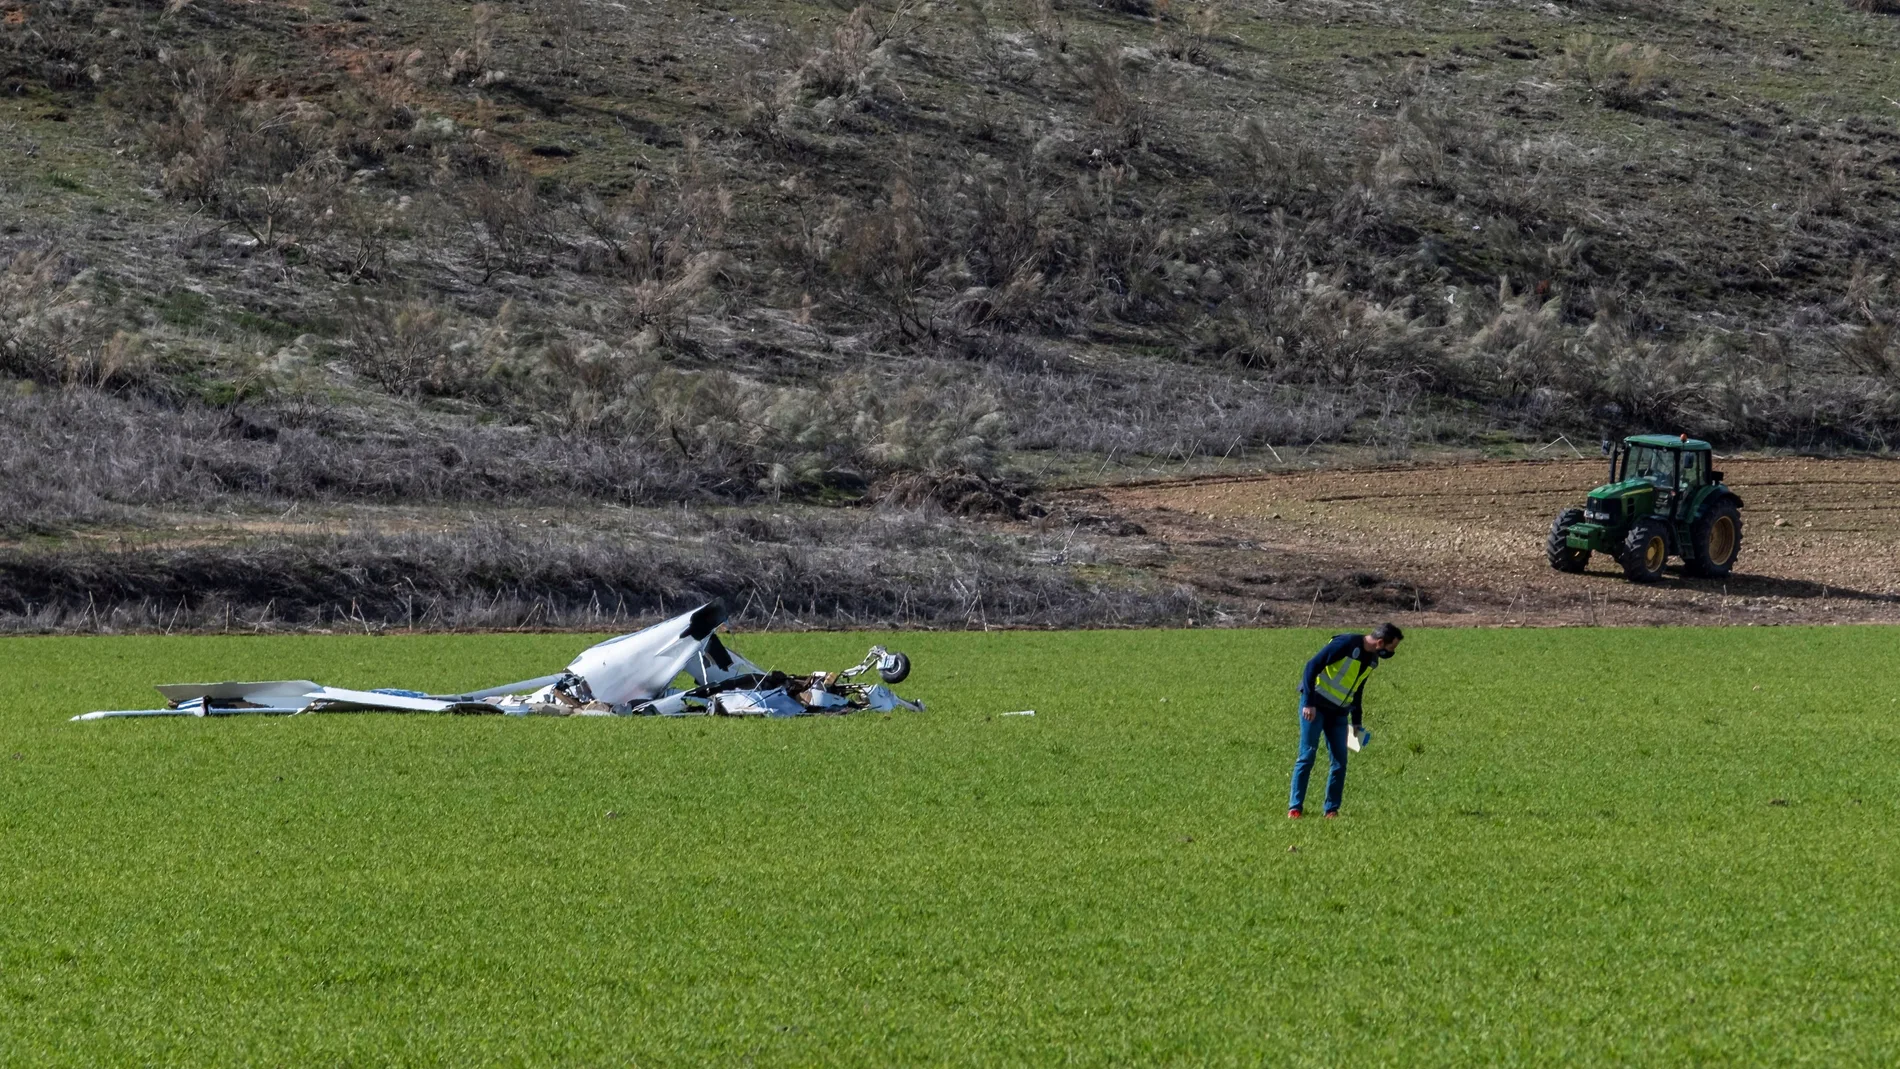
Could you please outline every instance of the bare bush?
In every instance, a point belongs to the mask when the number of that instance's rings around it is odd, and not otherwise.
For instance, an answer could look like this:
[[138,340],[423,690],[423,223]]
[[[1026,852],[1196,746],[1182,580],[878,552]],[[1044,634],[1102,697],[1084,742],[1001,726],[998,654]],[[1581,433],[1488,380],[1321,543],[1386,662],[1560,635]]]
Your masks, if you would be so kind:
[[470,8],[466,43],[450,52],[444,75],[451,83],[495,84],[507,80],[507,73],[495,66],[494,39],[496,24],[496,10],[492,4],[478,3]]
[[1857,372],[1874,376],[1900,388],[1900,282],[1889,283],[1887,274],[1874,272],[1864,259],[1856,262],[1837,310],[1843,319],[1834,345],[1847,366]]
[[247,233],[261,251],[284,253],[326,228],[345,173],[331,148],[326,112],[310,103],[268,96],[248,57],[232,58],[206,48],[165,54],[163,68],[171,91],[164,117],[149,130],[148,141],[163,163],[162,178],[167,194],[192,202]]
[[628,504],[710,499],[717,493],[750,497],[757,490],[712,466],[695,466],[647,437],[609,437],[535,431],[526,427],[453,427],[408,420],[398,426],[344,409],[294,404],[223,410],[206,406],[163,404],[139,397],[74,388],[20,393],[0,390],[0,413],[10,432],[0,438],[0,495],[10,502],[9,524],[27,522],[56,525],[117,516],[125,506],[207,507],[246,501],[279,507],[299,500],[359,501],[564,503],[594,501]]
[[17,87],[35,83],[55,93],[87,92],[118,87],[128,69],[138,65],[147,46],[147,32],[162,14],[156,5],[124,5],[103,0],[42,0],[32,4],[9,4],[0,14],[0,77]]
[[1161,51],[1173,59],[1196,64],[1209,64],[1212,59],[1211,50],[1222,23],[1223,8],[1219,0],[1182,0],[1178,4],[1166,1],[1160,5],[1160,15],[1155,24]]
[[1067,29],[1062,19],[1055,0],[1024,0],[1028,22],[1038,41],[1047,47],[1055,49],[1058,53],[1066,52],[1069,44]]
[[584,231],[575,241],[578,265],[585,271],[613,275],[626,283],[626,307],[636,330],[652,330],[657,341],[672,344],[680,341],[690,312],[710,292],[726,261],[720,246],[734,207],[730,193],[713,179],[697,139],[689,138],[684,163],[664,187],[644,178],[628,194],[609,203],[585,194],[569,203],[568,210]]
[[1089,95],[1090,118],[1111,131],[1110,147],[1123,150],[1136,147],[1142,143],[1148,106],[1139,93],[1136,76],[1129,71],[1120,52],[1111,47],[1096,45],[1085,49],[1075,69],[1077,76]]
[[1337,168],[1329,166],[1323,154],[1297,131],[1279,129],[1260,116],[1250,116],[1235,129],[1233,138],[1236,157],[1248,166],[1248,180],[1233,187],[1239,202],[1235,207],[1244,210],[1257,206],[1294,208],[1337,195]]
[[671,442],[690,463],[750,473],[752,489],[776,494],[824,488],[846,474],[853,482],[900,470],[940,471],[955,468],[989,471],[1008,436],[1008,423],[994,394],[941,375],[920,382],[864,375],[840,377],[819,388],[769,387],[714,373],[687,373],[662,370],[639,383],[640,421],[658,444]]
[[0,270],[0,374],[44,385],[163,391],[164,386],[153,357],[140,334],[117,328],[89,291],[87,275],[50,246],[23,250],[13,255]]
[[396,397],[415,398],[429,396],[483,397],[488,393],[481,388],[490,371],[512,356],[513,305],[505,305],[492,321],[470,321],[447,310],[412,298],[361,298],[350,303],[349,366]]
[[1568,378],[1569,345],[1575,334],[1564,327],[1561,300],[1545,300],[1533,291],[1514,293],[1508,279],[1500,281],[1495,303],[1487,308],[1476,293],[1467,294],[1453,322],[1465,330],[1477,327],[1455,343],[1447,361],[1462,387],[1473,394],[1501,399],[1508,405],[1520,404],[1540,391],[1554,386]]
[[1560,70],[1607,107],[1622,110],[1636,110],[1660,96],[1668,84],[1661,50],[1653,45],[1607,39],[1584,33],[1565,40]]
[[882,67],[875,52],[884,40],[874,22],[871,9],[865,4],[852,10],[843,23],[833,30],[826,45],[816,48],[799,70],[799,82],[802,88],[826,98],[853,97],[873,90]]
[[460,218],[475,261],[484,269],[483,282],[490,281],[499,270],[524,275],[541,275],[551,269],[554,256],[566,245],[560,222],[552,205],[541,196],[533,177],[510,166],[500,165],[499,175],[474,175],[456,185],[449,197]]
[[922,301],[928,277],[942,264],[945,253],[942,233],[929,216],[936,204],[926,195],[919,194],[907,165],[891,177],[884,199],[849,218],[844,226],[839,257],[839,272],[852,286],[845,299],[860,302],[886,319],[890,331],[901,341],[917,340],[932,332],[930,316]]

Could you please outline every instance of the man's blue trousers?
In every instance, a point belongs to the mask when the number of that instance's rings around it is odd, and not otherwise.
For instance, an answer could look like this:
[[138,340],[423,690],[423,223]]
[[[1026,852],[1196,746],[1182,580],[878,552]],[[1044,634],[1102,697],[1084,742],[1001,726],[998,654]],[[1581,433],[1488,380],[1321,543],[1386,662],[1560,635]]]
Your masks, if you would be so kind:
[[1316,760],[1320,737],[1324,735],[1331,760],[1325,799],[1325,811],[1330,812],[1339,809],[1342,800],[1347,768],[1346,742],[1350,718],[1348,712],[1331,710],[1325,704],[1315,704],[1315,718],[1308,722],[1296,711],[1296,718],[1300,727],[1299,752],[1293,769],[1288,809],[1302,809],[1311,772]]

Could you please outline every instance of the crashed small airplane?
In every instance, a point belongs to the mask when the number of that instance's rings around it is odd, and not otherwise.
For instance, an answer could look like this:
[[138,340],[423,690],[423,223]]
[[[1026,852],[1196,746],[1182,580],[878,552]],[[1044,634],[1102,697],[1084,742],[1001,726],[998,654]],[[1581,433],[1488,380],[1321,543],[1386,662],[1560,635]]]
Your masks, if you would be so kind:
[[[307,680],[160,685],[156,688],[168,701],[162,709],[94,711],[72,718],[79,721],[149,716],[287,715],[312,712],[415,712],[512,715],[679,716],[706,715],[782,717],[902,709],[924,712],[924,704],[897,697],[886,684],[900,683],[911,670],[907,656],[875,645],[858,665],[843,671],[796,676],[765,670],[725,646],[714,632],[727,618],[722,603],[713,602],[644,630],[611,639],[584,650],[560,673],[459,694],[435,695],[405,689],[354,690],[324,686]],[[695,684],[687,689],[672,686],[683,673]],[[874,669],[884,683],[857,682]]]

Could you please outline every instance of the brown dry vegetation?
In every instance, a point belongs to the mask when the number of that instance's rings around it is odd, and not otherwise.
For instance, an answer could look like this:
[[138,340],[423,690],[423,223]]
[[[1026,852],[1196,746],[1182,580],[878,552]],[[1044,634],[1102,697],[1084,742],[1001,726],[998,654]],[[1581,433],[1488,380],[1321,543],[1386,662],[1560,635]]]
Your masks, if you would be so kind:
[[[1735,446],[1886,450],[1900,427],[1900,22],[1868,3],[1465,3],[984,0],[620,5],[590,2],[0,0],[0,489],[10,506],[0,525],[42,568],[98,530],[138,530],[169,509],[256,518],[299,505],[357,512],[402,501],[464,511],[843,502],[978,477],[1022,485],[1164,468],[1278,464],[1285,452],[1344,450],[1393,462],[1447,446],[1624,429],[1687,429]],[[1185,594],[939,517],[932,493],[904,495],[919,531],[949,521],[1010,576],[1050,570],[1045,620],[1086,620],[1099,589],[1158,599],[1141,620],[1172,615]],[[434,531],[426,557],[475,562],[486,534]],[[471,563],[440,581],[473,606],[504,588]],[[309,549],[330,566],[384,552],[359,541]],[[553,557],[626,575],[603,545]]]

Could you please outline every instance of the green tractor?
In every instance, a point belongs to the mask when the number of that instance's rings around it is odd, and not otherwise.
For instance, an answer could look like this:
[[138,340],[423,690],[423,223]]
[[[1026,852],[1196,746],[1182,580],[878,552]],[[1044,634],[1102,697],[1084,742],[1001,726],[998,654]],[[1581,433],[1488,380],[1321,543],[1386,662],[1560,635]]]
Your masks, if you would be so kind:
[[1649,582],[1659,579],[1670,556],[1680,557],[1688,574],[1706,577],[1728,576],[1742,545],[1741,499],[1722,483],[1723,473],[1710,469],[1711,444],[1685,436],[1643,435],[1628,437],[1610,452],[1610,481],[1590,491],[1584,508],[1567,508],[1553,521],[1547,541],[1547,557],[1552,568],[1577,574],[1585,570],[1593,552],[1612,554],[1631,580]]

